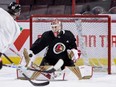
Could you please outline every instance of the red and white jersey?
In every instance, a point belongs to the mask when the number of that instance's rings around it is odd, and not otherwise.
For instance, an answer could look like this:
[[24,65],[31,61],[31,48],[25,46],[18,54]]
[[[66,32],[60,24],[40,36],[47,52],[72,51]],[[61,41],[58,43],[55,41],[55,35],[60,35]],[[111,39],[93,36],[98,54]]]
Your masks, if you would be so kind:
[[15,39],[16,40],[20,33],[20,28],[17,23],[13,18],[8,12],[1,8],[0,9],[0,52],[3,53],[5,52],[12,43],[14,43]]

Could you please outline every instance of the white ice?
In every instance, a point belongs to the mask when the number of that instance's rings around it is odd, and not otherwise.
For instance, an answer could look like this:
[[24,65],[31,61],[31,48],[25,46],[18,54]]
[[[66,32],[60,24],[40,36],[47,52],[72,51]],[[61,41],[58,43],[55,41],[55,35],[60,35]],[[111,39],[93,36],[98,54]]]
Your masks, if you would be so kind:
[[[51,81],[49,85],[45,86],[46,87],[116,87],[116,74],[113,74],[109,75],[106,73],[98,73],[94,72],[93,77],[91,79],[85,80],[79,80],[71,73],[69,74],[71,75],[67,76],[71,78],[67,80],[69,81]],[[4,69],[0,70],[0,87],[34,87],[30,82],[23,80],[21,80],[17,79],[16,73],[16,69],[12,68],[4,67],[2,68]]]

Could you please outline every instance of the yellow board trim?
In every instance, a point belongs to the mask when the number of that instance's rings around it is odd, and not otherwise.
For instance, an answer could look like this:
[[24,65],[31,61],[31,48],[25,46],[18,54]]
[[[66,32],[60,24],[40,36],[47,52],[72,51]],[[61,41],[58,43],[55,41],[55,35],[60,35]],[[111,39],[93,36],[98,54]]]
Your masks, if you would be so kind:
[[[93,63],[97,65],[99,65],[99,62],[101,63],[102,65],[107,65],[108,63],[106,58],[100,58],[99,60],[98,58],[91,58],[89,60],[90,65],[92,65]],[[9,57],[14,62],[14,64],[19,64],[21,60],[20,57],[18,57],[16,56],[15,58],[14,56],[9,56]],[[76,65],[83,65],[84,64],[83,58],[81,58],[75,63]],[[36,58],[36,60],[35,60],[35,64],[40,64],[43,58],[41,57]],[[3,64],[10,64],[10,62],[5,57],[2,57]],[[116,58],[113,59],[114,63],[116,64]],[[100,61],[98,62],[98,61]]]
[[[8,57],[12,60],[10,61],[14,61],[12,62],[17,65],[18,64],[19,64],[21,60],[20,57],[13,57],[15,56],[11,57],[13,56]],[[1,57],[3,62],[3,64],[11,64],[5,57]]]

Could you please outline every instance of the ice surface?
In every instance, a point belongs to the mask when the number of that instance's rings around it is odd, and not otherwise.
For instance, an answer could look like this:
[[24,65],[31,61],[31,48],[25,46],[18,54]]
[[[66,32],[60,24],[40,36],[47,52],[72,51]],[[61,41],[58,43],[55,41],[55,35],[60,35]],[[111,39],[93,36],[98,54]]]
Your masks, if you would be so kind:
[[[98,73],[94,72],[93,77],[91,79],[85,80],[78,80],[73,73],[71,73],[67,76],[69,77],[68,81],[51,81],[49,85],[48,85],[44,87],[116,87],[116,74],[113,74],[109,75],[106,73]],[[15,79],[17,78],[16,75],[16,70],[15,68],[11,68],[3,67],[2,71],[1,69],[0,72],[0,87],[34,87],[30,82],[23,80]]]

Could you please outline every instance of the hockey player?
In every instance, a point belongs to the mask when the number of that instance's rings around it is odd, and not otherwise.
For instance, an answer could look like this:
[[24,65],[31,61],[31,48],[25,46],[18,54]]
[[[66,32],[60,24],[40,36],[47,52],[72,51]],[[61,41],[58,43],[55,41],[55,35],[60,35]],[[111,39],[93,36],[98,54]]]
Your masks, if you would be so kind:
[[[46,47],[47,47],[47,51],[40,65],[55,65],[59,59],[63,59],[64,63],[62,67],[60,68],[64,69],[65,66],[74,66],[74,62],[77,58],[78,60],[79,55],[78,57],[78,52],[77,47],[75,42],[76,40],[73,34],[68,30],[64,30],[62,29],[62,25],[61,21],[60,21],[57,19],[55,19],[51,24],[51,26],[52,30],[48,31],[47,31],[44,33],[42,35],[40,39],[36,41],[37,42],[33,44],[30,50],[31,50],[31,52],[35,55],[45,48]],[[77,56],[73,56],[73,59],[69,58],[68,54],[69,50],[73,50],[77,52],[74,54]],[[32,57],[28,66],[30,66],[31,62],[33,62],[34,59],[32,59],[36,57]],[[68,49],[68,53],[67,51]]]
[[[15,18],[19,16],[21,11],[21,5],[19,5],[19,4],[15,2],[11,2],[8,6],[8,11],[3,10],[5,9],[0,8],[0,55],[1,57],[2,53],[4,53],[8,48],[11,44],[13,44],[17,37],[19,36],[20,32],[20,28],[15,20]],[[2,67],[2,61],[0,58],[0,70]]]
[[[93,67],[84,65],[82,66],[75,66],[75,62],[80,58],[81,52],[78,50],[75,42],[76,40],[74,36],[71,32],[72,31],[66,30],[61,29],[63,28],[62,22],[57,19],[56,18],[53,22],[52,20],[51,26],[52,30],[44,32],[41,37],[40,39],[39,37],[28,51],[24,50],[24,56],[27,61],[27,67],[32,67],[43,70],[50,70],[51,67],[55,68],[56,72],[58,69],[61,72],[65,70],[65,66],[71,70],[78,78],[79,80],[84,79],[90,79],[92,76],[92,68]],[[36,54],[37,54],[44,49],[45,47],[46,49],[46,53],[42,61],[39,66],[36,66],[34,63],[34,62],[36,58]],[[39,72],[35,72],[31,75],[31,79],[36,79],[41,73],[43,76],[43,73]],[[55,76],[49,75],[45,75],[44,73],[45,77],[47,77],[49,79]],[[59,60],[59,59],[61,60],[62,58],[63,62],[63,63],[59,62]],[[58,67],[58,68],[54,66],[58,65]],[[51,66],[50,68],[47,66]],[[59,66],[60,66],[62,67],[59,68]],[[60,63],[59,65],[58,62]],[[43,66],[45,67],[40,67]]]
[[[40,65],[41,66],[50,66],[48,65],[52,66],[56,65],[60,58],[61,59],[64,61],[64,62],[62,66],[61,65],[61,70],[64,70],[65,66],[73,67],[75,66],[74,62],[75,63],[78,58],[79,58],[81,53],[77,50],[76,41],[75,37],[74,36],[71,31],[67,30],[63,30],[62,27],[62,22],[57,19],[55,19],[55,20],[51,22],[51,26],[52,30],[44,32],[41,37],[42,38],[38,38],[32,46],[28,52],[29,53],[24,52],[24,57],[29,60],[30,59],[29,63],[27,62],[28,65],[25,66],[30,67],[34,67],[32,66],[34,61],[36,57],[35,55],[37,54],[45,48],[46,48],[47,51]],[[74,72],[76,72],[76,70],[75,68],[70,68],[72,71],[72,69],[75,70]],[[82,78],[77,75],[77,77]],[[28,55],[25,54],[30,54]],[[76,74],[78,73],[74,73]]]

